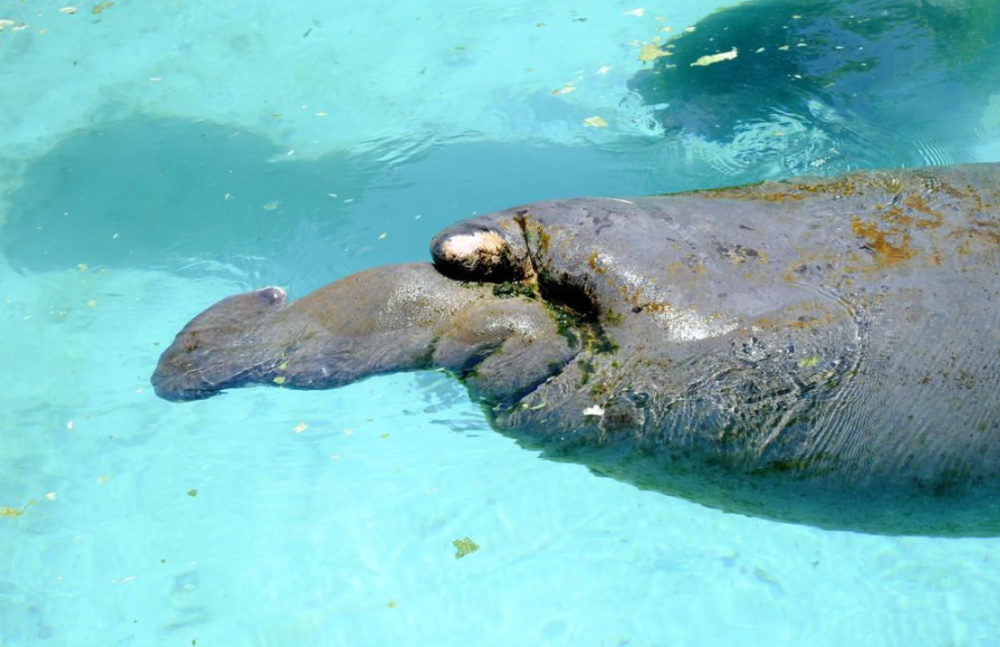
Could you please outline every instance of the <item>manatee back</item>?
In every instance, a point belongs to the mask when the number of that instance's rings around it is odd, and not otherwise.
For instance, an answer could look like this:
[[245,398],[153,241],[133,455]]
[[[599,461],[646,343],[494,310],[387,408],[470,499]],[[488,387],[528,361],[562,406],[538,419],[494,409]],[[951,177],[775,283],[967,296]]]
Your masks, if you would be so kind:
[[[601,324],[617,348],[615,354],[583,356],[556,380],[498,423],[553,448],[555,454],[586,455],[590,464],[661,489],[705,486],[679,484],[677,474],[698,465],[719,468],[718,489],[737,473],[762,491],[775,481],[774,497],[786,497],[788,479],[814,502],[852,503],[841,512],[815,515],[851,526],[851,505],[867,505],[868,527],[879,528],[878,510],[899,509],[900,498],[937,497],[961,511],[966,525],[1000,493],[1000,210],[996,164],[936,170],[860,174],[829,180],[774,183],[726,190],[627,200],[586,199],[529,205],[528,243],[536,263],[554,282],[568,284],[593,299]],[[743,510],[768,515],[781,508],[777,500],[743,499]],[[643,471],[621,456],[659,455],[661,468]],[[728,489],[726,495],[700,492],[700,499],[730,506],[741,498]],[[947,534],[947,520],[937,513],[938,532]],[[584,414],[595,406],[603,415]],[[802,518],[809,510],[787,513]]]

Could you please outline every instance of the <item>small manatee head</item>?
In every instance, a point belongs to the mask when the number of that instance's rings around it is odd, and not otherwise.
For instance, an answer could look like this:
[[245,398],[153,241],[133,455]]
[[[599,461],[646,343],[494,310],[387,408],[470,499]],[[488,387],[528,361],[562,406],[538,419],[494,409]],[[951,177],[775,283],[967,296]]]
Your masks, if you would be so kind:
[[264,325],[269,317],[286,306],[287,293],[280,287],[268,287],[226,298],[199,314],[184,327],[167,350],[162,354],[151,380],[157,396],[172,401],[186,401],[204,399],[217,394],[221,389],[238,386],[254,381],[254,377],[265,370],[263,359],[267,344]]

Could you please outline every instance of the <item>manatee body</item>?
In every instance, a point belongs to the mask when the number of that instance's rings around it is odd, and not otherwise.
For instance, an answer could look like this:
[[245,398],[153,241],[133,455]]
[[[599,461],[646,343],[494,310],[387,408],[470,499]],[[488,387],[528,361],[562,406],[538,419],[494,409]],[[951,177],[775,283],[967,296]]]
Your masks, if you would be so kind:
[[342,279],[290,304],[276,287],[224,299],[191,321],[162,356],[152,379],[158,395],[171,400],[192,400],[253,383],[304,389],[332,388],[379,373],[444,367],[465,383],[495,428],[554,459],[583,463],[599,473],[724,510],[829,528],[879,533],[968,536],[1000,533],[1000,166],[986,164],[910,171],[876,172],[635,199],[580,198],[531,204],[461,222],[440,233],[432,243],[433,262],[380,267]]

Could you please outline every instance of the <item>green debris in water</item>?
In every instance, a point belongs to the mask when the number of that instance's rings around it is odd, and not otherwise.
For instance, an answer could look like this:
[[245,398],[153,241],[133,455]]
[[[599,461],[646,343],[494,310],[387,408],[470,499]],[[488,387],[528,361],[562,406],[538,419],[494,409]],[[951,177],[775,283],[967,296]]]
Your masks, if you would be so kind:
[[735,59],[738,55],[738,49],[734,47],[729,51],[717,53],[712,55],[706,55],[699,58],[694,62],[689,65],[693,66],[708,66],[716,63]]
[[599,116],[591,116],[583,120],[583,124],[588,127],[599,128],[605,128],[609,125],[606,120]]
[[20,508],[9,506],[0,506],[0,517],[5,517],[10,518],[19,517],[23,515],[29,507],[30,507],[36,502],[32,498],[24,507]]
[[816,365],[820,363],[820,358],[816,356],[810,356],[799,361],[799,366],[803,368],[811,367]]
[[456,548],[455,558],[458,559],[462,558],[478,550],[479,546],[468,537],[464,537],[466,538],[454,540],[452,543]]

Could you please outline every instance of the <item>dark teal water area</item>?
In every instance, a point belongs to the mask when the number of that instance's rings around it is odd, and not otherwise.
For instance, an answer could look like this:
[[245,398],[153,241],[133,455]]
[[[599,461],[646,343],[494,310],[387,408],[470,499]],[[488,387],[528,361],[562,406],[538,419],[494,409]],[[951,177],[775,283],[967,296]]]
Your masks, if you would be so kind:
[[[1000,5],[990,1],[946,2],[886,2],[882,0],[813,1],[757,0],[717,11],[665,46],[668,55],[657,59],[651,69],[641,70],[628,84],[649,104],[657,106],[655,117],[669,132],[693,134],[727,144],[756,127],[784,119],[826,136],[830,145],[855,167],[888,167],[948,163],[984,130],[979,115],[1000,83]],[[723,64],[693,65],[700,57],[735,51],[737,56]]]

